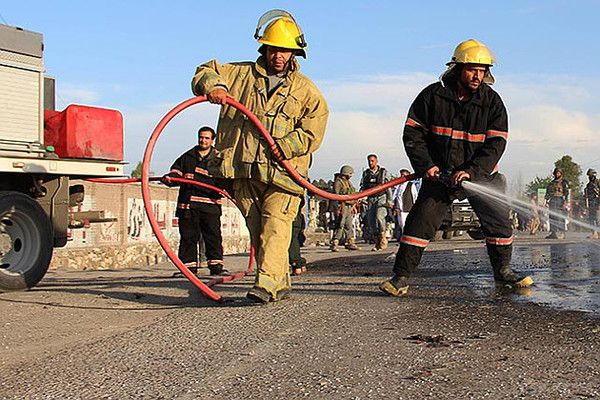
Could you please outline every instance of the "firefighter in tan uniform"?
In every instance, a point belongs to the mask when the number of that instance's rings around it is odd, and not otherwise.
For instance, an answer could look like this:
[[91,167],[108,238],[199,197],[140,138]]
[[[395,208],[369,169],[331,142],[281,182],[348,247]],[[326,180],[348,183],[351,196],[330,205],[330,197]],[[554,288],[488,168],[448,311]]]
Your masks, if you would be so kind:
[[241,62],[222,64],[213,60],[199,66],[192,81],[193,94],[206,96],[211,103],[222,104],[217,130],[216,146],[217,159],[208,169],[215,176],[233,179],[234,196],[245,217],[253,245],[256,251],[257,271],[254,287],[246,294],[249,299],[261,303],[278,300],[286,297],[292,288],[288,268],[288,249],[290,242],[293,222],[304,190],[279,165],[255,126],[239,110],[225,104],[227,95],[242,103],[256,116],[275,139],[280,157],[289,161],[300,174],[307,177],[312,154],[321,144],[325,131],[329,113],[325,99],[311,80],[300,73],[296,56],[306,57],[306,42],[299,26],[290,14],[282,10],[274,10],[264,14],[258,21],[255,37],[261,45],[258,50],[261,55],[255,62]]

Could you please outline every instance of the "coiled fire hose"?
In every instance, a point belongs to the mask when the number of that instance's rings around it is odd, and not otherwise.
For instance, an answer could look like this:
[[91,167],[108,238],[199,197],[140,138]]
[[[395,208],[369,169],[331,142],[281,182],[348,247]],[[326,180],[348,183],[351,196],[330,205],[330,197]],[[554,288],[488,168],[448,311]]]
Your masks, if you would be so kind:
[[[152,229],[159,243],[169,258],[187,279],[199,289],[203,295],[212,300],[221,301],[222,297],[209,287],[220,282],[229,281],[246,275],[248,271],[229,276],[222,277],[205,284],[183,264],[171,247],[158,226],[152,207],[149,186],[150,180],[159,180],[160,178],[149,176],[149,170],[155,145],[163,130],[174,117],[184,110],[196,104],[207,102],[206,96],[197,96],[181,102],[168,112],[159,122],[153,131],[148,141],[143,158],[141,183],[144,206]],[[282,166],[294,181],[310,192],[329,200],[340,201],[352,201],[383,192],[389,188],[417,178],[416,174],[400,177],[364,191],[346,195],[342,195],[328,192],[313,185],[293,168],[288,160],[280,159],[276,157],[276,161]],[[273,154],[281,154],[280,150],[271,135],[264,127],[258,118],[243,105],[228,96],[226,103],[235,108],[247,117],[257,128]],[[231,199],[231,196],[221,189],[195,181],[186,179],[172,177],[171,181],[197,185],[209,188],[218,192]],[[129,182],[140,181],[136,178],[118,180],[110,179],[89,179],[90,181],[103,182]],[[251,259],[248,270],[251,270],[254,249],[251,249]]]

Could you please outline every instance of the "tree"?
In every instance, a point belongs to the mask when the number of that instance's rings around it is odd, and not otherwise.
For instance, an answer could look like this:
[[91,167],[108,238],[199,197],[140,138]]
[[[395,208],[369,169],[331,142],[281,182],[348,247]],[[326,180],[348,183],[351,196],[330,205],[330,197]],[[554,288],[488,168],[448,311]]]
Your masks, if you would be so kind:
[[573,158],[569,155],[565,155],[554,163],[555,167],[562,169],[563,173],[563,177],[568,181],[570,186],[573,199],[578,199],[581,195],[581,186],[580,177],[582,173],[581,167],[571,159]]
[[543,177],[536,176],[536,177],[533,181],[529,182],[526,186],[526,194],[527,196],[531,196],[531,194],[537,194],[539,188],[546,188],[548,185],[553,179],[551,176],[541,178]]
[[131,175],[132,178],[141,178],[142,174],[142,163],[141,161],[137,163],[135,168],[132,170]]

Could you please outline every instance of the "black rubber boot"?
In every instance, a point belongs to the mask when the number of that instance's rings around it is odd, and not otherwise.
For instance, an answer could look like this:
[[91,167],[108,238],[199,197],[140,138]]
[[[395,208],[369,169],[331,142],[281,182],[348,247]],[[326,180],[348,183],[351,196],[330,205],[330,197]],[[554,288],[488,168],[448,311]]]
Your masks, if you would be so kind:
[[211,276],[226,275],[227,275],[230,273],[226,270],[225,270],[222,264],[215,264],[213,265],[209,265],[209,269],[210,273]]
[[389,280],[383,282],[380,286],[380,290],[389,295],[396,297],[400,297],[406,295],[408,291],[409,287],[408,282],[408,278],[403,276],[396,276],[396,275]]
[[507,285],[513,287],[520,288],[524,288],[529,287],[533,285],[533,279],[529,276],[519,274],[513,271],[510,266],[502,266],[502,267],[494,269],[494,278],[497,284]]

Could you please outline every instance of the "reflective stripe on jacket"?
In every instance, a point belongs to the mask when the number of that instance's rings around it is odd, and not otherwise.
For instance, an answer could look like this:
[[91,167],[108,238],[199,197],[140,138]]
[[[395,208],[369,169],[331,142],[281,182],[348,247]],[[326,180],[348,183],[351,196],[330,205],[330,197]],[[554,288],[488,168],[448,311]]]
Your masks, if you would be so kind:
[[[313,152],[317,150],[323,140],[329,113],[326,101],[312,81],[298,72],[299,64],[294,60],[294,66],[271,96],[267,98],[267,73],[262,55],[256,62],[247,62],[220,64],[214,59],[198,67],[192,82],[192,89],[195,95],[204,95],[219,87],[225,89],[232,98],[245,105],[262,123],[275,139],[281,149],[284,156],[301,175],[307,178]],[[226,178],[252,178],[268,184],[274,184],[292,193],[303,194],[303,189],[291,179],[285,171],[272,159],[271,154],[256,127],[240,112],[233,107],[225,105],[221,109],[214,148],[218,149],[217,162],[208,166],[213,175]]]
[[493,173],[505,149],[508,136],[508,119],[505,107],[500,97],[491,87],[483,83],[468,102],[459,102],[455,82],[449,82],[444,85],[440,82],[436,82],[423,90],[411,105],[405,125],[403,139],[407,154],[416,173],[421,176],[431,167],[438,166],[442,172],[460,170],[470,173],[473,180],[488,176]]
[[[213,148],[203,159],[198,152],[198,147],[197,145],[180,156],[172,165],[168,175],[174,177],[181,177],[197,181],[215,186],[218,186],[214,178],[208,174],[207,167],[208,162],[216,157],[216,152]],[[220,205],[222,201],[222,196],[217,192],[210,189],[194,185],[173,183],[170,187],[180,185],[178,197],[178,211],[187,209],[202,208],[208,211],[220,212]]]

